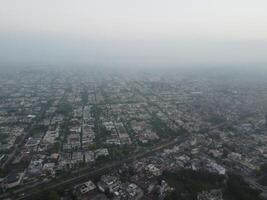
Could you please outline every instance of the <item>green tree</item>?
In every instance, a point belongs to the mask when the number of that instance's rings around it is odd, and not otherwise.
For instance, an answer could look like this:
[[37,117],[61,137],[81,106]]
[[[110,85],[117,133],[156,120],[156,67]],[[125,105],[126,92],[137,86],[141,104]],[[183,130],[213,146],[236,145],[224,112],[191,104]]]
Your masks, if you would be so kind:
[[60,197],[57,192],[53,191],[50,191],[48,194],[48,200],[60,200]]

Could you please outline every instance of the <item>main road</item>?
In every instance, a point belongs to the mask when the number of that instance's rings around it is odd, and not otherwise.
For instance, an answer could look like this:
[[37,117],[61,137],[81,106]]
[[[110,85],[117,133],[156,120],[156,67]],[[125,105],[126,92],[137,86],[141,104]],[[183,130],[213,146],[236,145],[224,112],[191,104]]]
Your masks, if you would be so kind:
[[167,141],[161,143],[144,152],[138,153],[132,156],[119,161],[115,161],[110,163],[108,163],[104,166],[97,169],[92,170],[89,168],[83,168],[74,174],[71,174],[69,178],[65,179],[54,179],[48,182],[42,182],[14,190],[0,196],[0,199],[8,198],[13,199],[20,200],[31,199],[34,194],[39,190],[52,190],[56,189],[60,187],[69,188],[96,175],[105,173],[124,164],[125,163],[129,163],[141,158],[151,155],[161,150],[172,146],[176,144],[180,144],[188,138],[182,135]]

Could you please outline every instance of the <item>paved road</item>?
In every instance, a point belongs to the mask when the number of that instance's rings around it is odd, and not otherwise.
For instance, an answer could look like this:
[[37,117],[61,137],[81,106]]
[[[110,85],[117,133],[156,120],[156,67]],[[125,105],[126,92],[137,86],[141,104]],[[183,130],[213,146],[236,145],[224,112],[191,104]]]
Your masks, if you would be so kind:
[[25,141],[28,137],[32,129],[36,124],[36,121],[34,121],[33,124],[32,124],[23,131],[25,132],[24,136],[21,140],[19,144],[15,144],[15,147],[13,151],[8,156],[8,157],[2,165],[1,167],[3,170],[6,166],[7,165],[12,162],[15,157],[20,150],[21,146],[25,143]]
[[[100,168],[90,171],[89,172],[90,168],[84,168],[80,170],[79,169],[79,173],[73,175],[72,174],[70,178],[64,180],[60,179],[53,180],[49,182],[45,183],[46,182],[37,183],[37,184],[25,187],[12,191],[12,193],[8,193],[1,196],[0,195],[0,199],[9,197],[9,198],[18,200],[31,199],[32,195],[36,192],[37,189],[48,190],[57,189],[55,188],[62,187],[70,187],[87,180],[91,177],[98,174],[102,174],[105,172],[118,167],[126,163],[132,162],[136,160],[150,155],[165,148],[172,146],[176,144],[180,144],[186,140],[186,137],[182,136],[180,136],[176,138],[172,138],[172,140],[162,143],[145,152],[137,154],[123,160],[110,163]],[[79,174],[81,175],[76,175]]]
[[[49,182],[44,183],[46,182],[37,183],[33,185],[17,189],[18,190],[13,190],[12,193],[8,193],[1,196],[0,195],[0,199],[4,198],[9,197],[12,199],[24,200],[25,199],[31,199],[32,195],[36,192],[37,189],[46,190],[50,190],[55,189],[61,187],[69,188],[83,181],[87,180],[91,177],[98,174],[102,174],[114,168],[116,168],[124,164],[125,163],[129,163],[141,158],[148,156],[170,146],[184,142],[187,138],[184,134],[183,136],[176,137],[176,139],[172,138],[172,139],[166,142],[164,142],[150,149],[143,153],[139,153],[123,160],[119,161],[112,162],[100,168],[92,170],[92,168],[87,168],[89,167],[82,168],[78,171],[75,173],[71,174],[69,178],[65,179],[56,179]],[[211,128],[210,131],[226,124],[223,123]]]

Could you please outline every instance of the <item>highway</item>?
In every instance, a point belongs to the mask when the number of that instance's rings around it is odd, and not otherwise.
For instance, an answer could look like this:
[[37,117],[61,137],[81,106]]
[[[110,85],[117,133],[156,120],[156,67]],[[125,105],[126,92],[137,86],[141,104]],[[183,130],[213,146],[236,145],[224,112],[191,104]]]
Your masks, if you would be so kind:
[[172,138],[171,140],[162,143],[145,152],[139,153],[120,161],[116,161],[108,164],[100,168],[90,171],[90,168],[83,168],[76,173],[71,175],[72,176],[66,179],[54,179],[48,182],[42,182],[32,185],[14,190],[0,196],[0,199],[5,198],[9,198],[19,200],[31,199],[32,195],[36,193],[37,190],[52,190],[60,187],[69,188],[83,181],[87,181],[90,177],[107,172],[124,164],[125,163],[129,163],[141,158],[151,155],[165,148],[172,146],[176,144],[180,144],[186,140],[186,137],[182,136],[180,136],[176,138]]

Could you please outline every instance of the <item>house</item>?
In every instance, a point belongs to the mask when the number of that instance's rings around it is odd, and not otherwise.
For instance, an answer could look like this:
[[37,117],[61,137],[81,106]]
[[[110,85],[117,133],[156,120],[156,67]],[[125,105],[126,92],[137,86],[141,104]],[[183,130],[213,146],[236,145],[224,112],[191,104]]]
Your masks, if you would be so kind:
[[5,185],[5,188],[10,189],[8,188],[12,188],[18,186],[21,182],[22,179],[24,175],[24,173],[17,173],[13,172],[11,173],[6,177],[4,181]]

